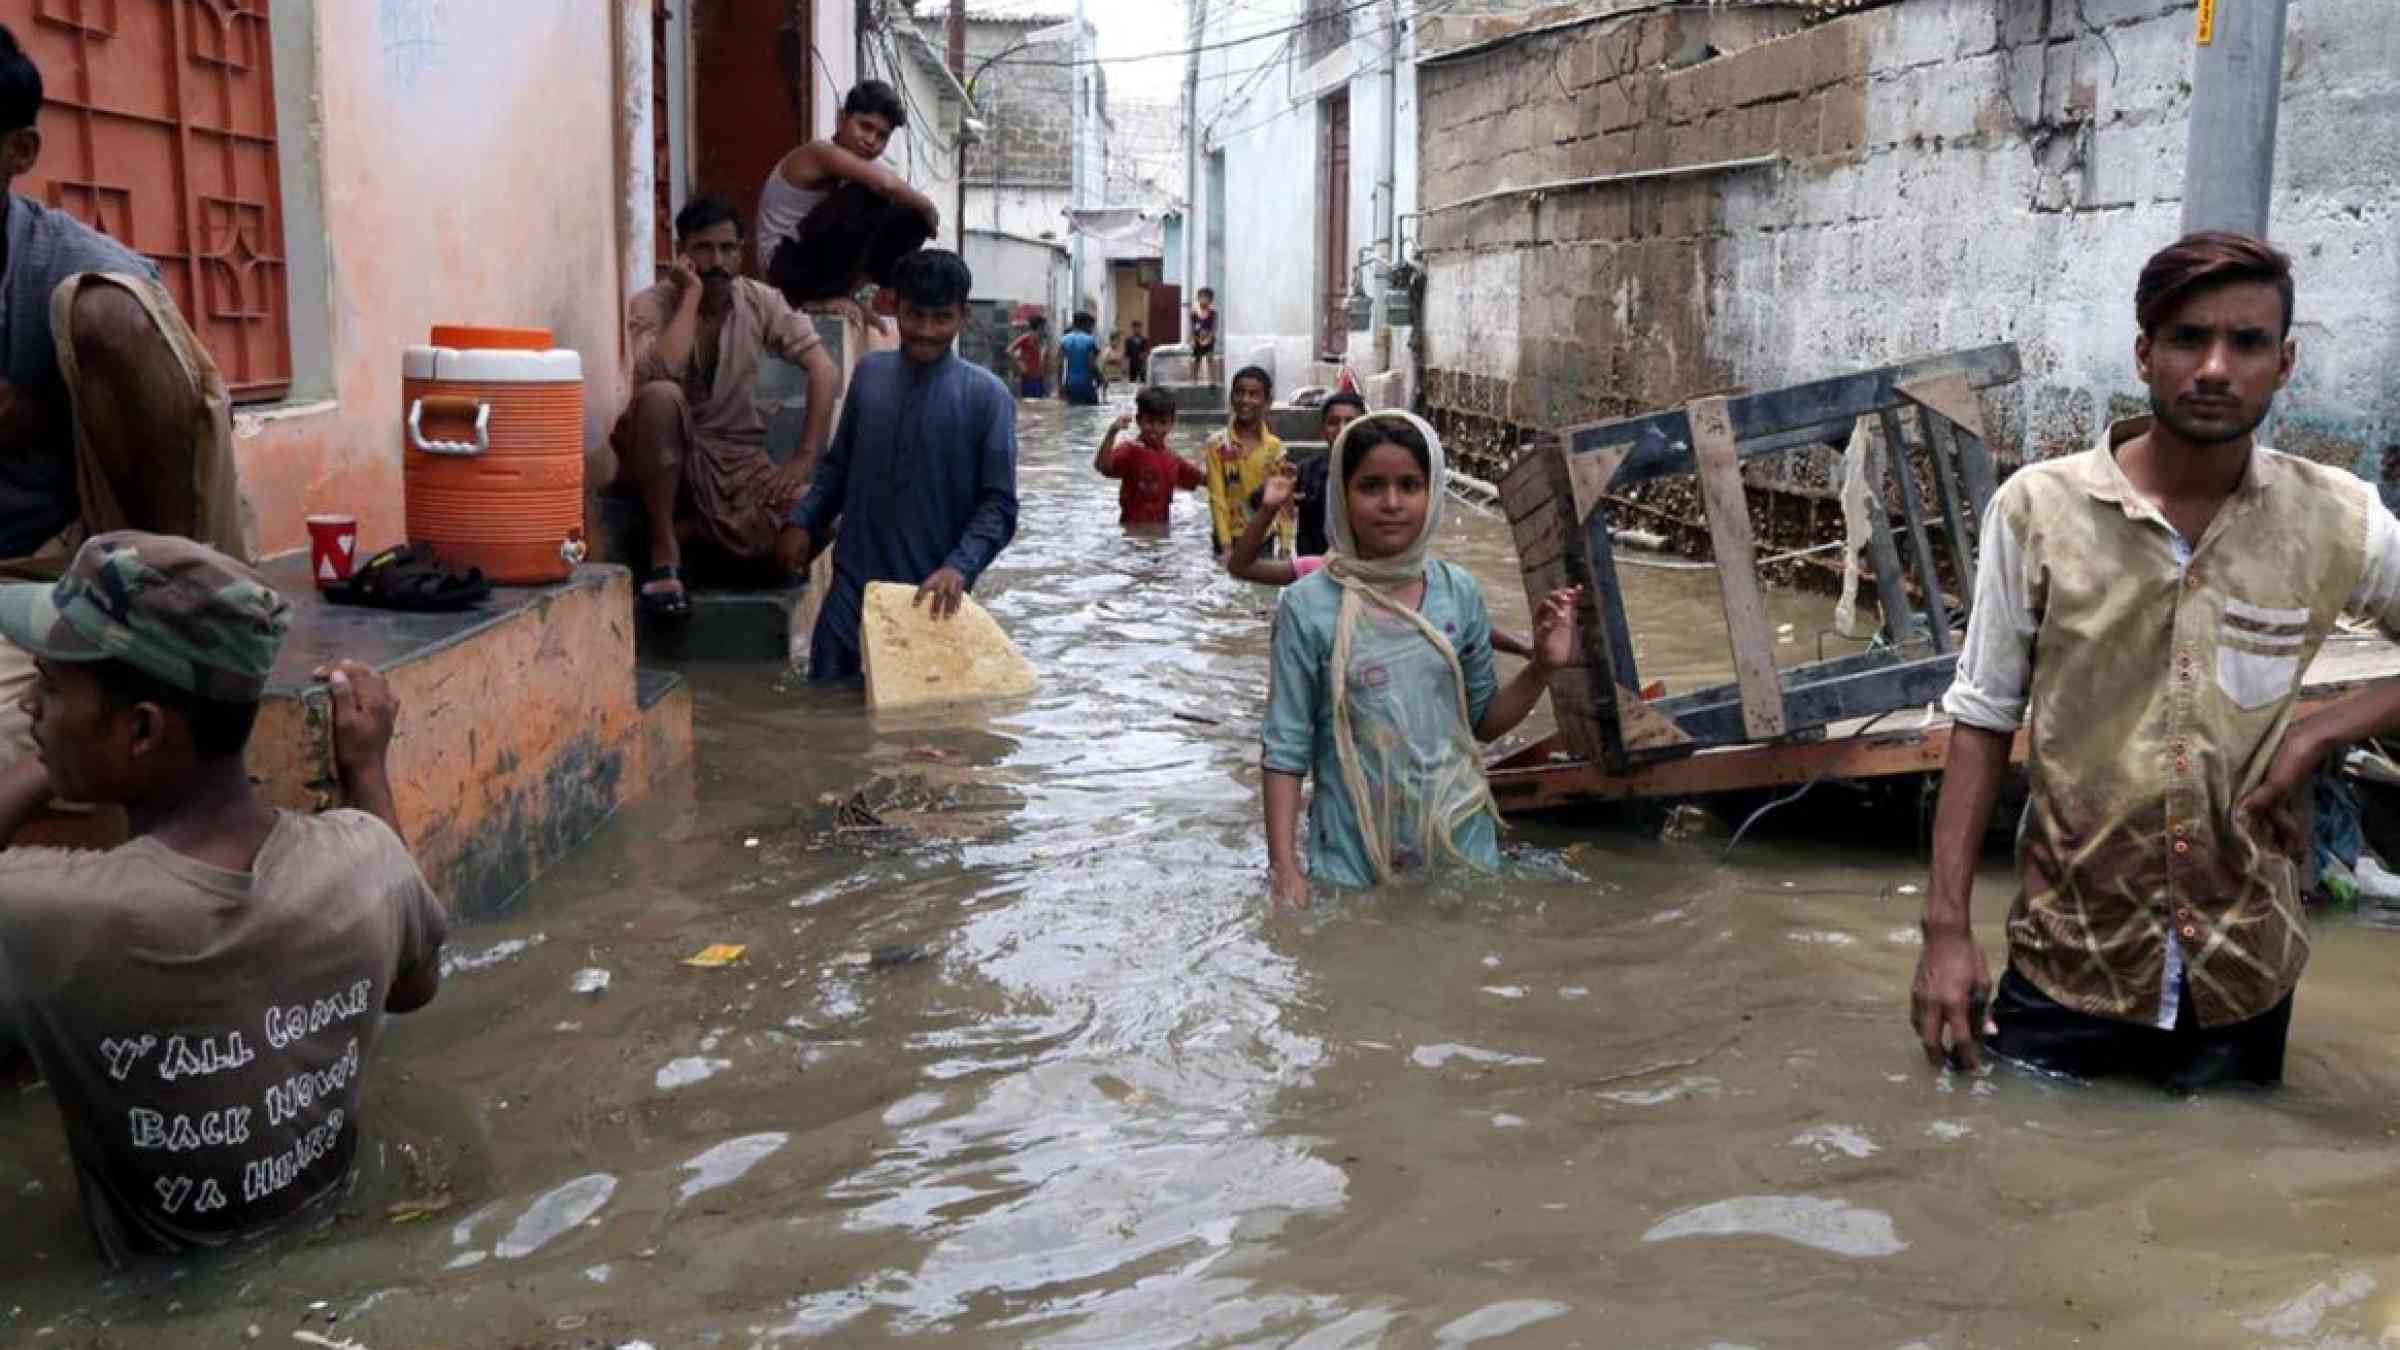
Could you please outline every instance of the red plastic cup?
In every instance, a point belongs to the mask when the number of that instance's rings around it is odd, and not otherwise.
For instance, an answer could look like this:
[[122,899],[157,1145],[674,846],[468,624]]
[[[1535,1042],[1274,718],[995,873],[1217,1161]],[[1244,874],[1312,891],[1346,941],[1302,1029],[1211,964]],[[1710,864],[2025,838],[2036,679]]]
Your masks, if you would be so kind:
[[355,565],[358,529],[356,516],[347,514],[313,514],[306,517],[310,540],[310,566],[317,584],[321,588],[351,579]]

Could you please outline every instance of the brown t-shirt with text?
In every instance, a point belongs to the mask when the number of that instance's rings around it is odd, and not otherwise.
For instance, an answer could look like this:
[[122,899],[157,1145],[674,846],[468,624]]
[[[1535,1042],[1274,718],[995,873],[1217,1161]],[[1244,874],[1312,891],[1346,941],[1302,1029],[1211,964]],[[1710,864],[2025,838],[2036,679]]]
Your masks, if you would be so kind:
[[106,853],[23,848],[0,852],[0,1016],[17,1020],[59,1106],[95,1238],[112,1262],[133,1251],[215,1246],[289,1216],[329,1190],[346,1174],[355,1145],[359,1077],[378,1040],[387,996],[401,974],[438,959],[445,916],[400,839],[375,816],[344,809],[313,816],[282,812],[248,872],[229,872],[189,859],[146,837]]

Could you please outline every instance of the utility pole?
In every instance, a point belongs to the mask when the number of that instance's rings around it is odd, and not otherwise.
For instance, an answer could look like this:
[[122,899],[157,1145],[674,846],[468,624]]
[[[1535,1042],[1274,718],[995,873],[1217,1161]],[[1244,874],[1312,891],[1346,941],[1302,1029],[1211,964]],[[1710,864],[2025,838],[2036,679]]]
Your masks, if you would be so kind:
[[2196,42],[2182,219],[2184,231],[2229,230],[2265,237],[2268,229],[2287,22],[2286,0],[2200,0],[2196,20]]
[[[955,193],[952,216],[954,228],[955,250],[963,260],[966,252],[966,214],[967,142],[963,111],[957,145]],[[966,89],[966,0],[950,0],[947,53],[951,74],[962,90]]]
[[[1079,210],[1089,205],[1085,199],[1087,188],[1086,138],[1094,129],[1094,102],[1089,91],[1096,76],[1091,69],[1081,64],[1089,50],[1085,0],[1075,0],[1073,16],[1075,35],[1071,48],[1075,62],[1072,85],[1074,102],[1071,120],[1071,205]],[[1080,227],[1070,222],[1072,296],[1070,308],[1080,309],[1085,293],[1085,237]]]
[[[1185,148],[1187,187],[1183,238],[1185,260],[1178,335],[1188,342],[1190,335],[1179,332],[1192,300],[1202,283],[1201,269],[1205,251],[1204,230],[1205,212],[1201,197],[1201,139],[1199,125],[1199,100],[1200,50],[1205,44],[1208,0],[1188,0],[1187,27],[1189,35],[1186,76]],[[1172,340],[1163,333],[1158,337],[1161,342]]]

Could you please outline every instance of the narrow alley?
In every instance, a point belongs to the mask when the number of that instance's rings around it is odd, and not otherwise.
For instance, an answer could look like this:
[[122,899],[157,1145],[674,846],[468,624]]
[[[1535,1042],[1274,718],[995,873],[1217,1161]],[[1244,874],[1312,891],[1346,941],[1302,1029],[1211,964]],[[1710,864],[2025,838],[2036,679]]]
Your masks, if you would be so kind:
[[[2370,1344],[2389,1318],[2400,1224],[2381,1197],[2400,1070],[2388,1053],[2388,933],[2323,928],[2282,1091],[2194,1106],[2135,1088],[2058,1085],[2021,1074],[1931,1083],[1901,1020],[1924,863],[1905,843],[1829,850],[1807,830],[1761,833],[1722,864],[1723,832],[1669,844],[1628,826],[1518,831],[1511,875],[1470,889],[1401,887],[1290,917],[1265,904],[1254,733],[1271,599],[1212,567],[1188,498],[1170,540],[1122,535],[1087,464],[1103,412],[1027,407],[1022,540],[987,582],[987,599],[1047,677],[1033,703],[983,719],[864,720],[849,701],[734,670],[703,677],[697,778],[625,813],[503,920],[458,933],[442,1000],[390,1030],[362,1108],[376,1124],[358,1188],[330,1228],[113,1279],[82,1256],[74,1184],[38,1100],[0,1112],[0,1186],[17,1216],[0,1243],[0,1345],[291,1344],[295,1330],[365,1347],[866,1344],[935,1338],[994,1345],[2071,1345],[2105,1319],[2117,1344]],[[901,834],[841,836],[830,804],[874,777],[948,797]],[[1524,621],[1504,526],[1462,509],[1443,548],[1483,577],[1506,625]],[[1639,635],[1652,665],[1678,682],[1708,678],[1706,645],[1664,627]],[[1663,613],[1707,613],[1710,578],[1643,572]],[[714,942],[748,947],[728,969],[680,964]]]

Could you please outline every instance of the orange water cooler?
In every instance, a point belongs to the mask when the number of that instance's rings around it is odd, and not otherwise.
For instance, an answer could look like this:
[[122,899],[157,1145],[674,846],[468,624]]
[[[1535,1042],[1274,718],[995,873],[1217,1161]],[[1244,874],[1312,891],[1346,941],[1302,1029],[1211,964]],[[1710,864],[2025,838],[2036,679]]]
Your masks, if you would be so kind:
[[403,389],[405,514],[408,539],[430,548],[443,565],[461,571],[474,566],[496,583],[526,585],[563,581],[584,558],[583,367],[577,351],[553,348],[548,330],[435,327],[429,345],[411,346],[404,353]]

